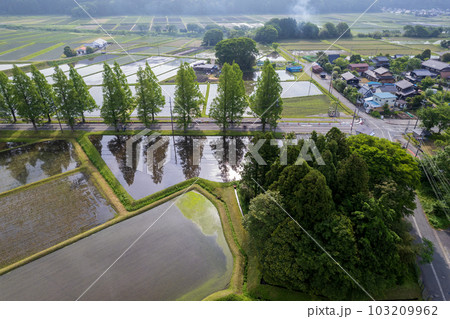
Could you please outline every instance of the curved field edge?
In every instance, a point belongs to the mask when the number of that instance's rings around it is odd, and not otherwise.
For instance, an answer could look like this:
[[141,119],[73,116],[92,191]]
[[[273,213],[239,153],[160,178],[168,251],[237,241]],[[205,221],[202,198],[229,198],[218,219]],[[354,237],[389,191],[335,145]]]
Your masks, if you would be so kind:
[[[188,180],[177,185],[168,192],[162,192],[156,197],[150,198],[151,202],[132,212],[127,211],[113,190],[97,169],[90,161],[88,157],[77,142],[72,139],[68,139],[74,144],[81,166],[74,170],[53,176],[31,184],[25,185],[16,189],[3,193],[0,196],[5,196],[13,192],[18,192],[66,176],[82,171],[89,173],[95,186],[104,197],[115,209],[117,213],[116,217],[105,223],[57,244],[21,260],[1,269],[0,270],[0,276],[15,269],[67,246],[111,226],[149,210],[183,194],[188,191],[195,190],[207,198],[216,208],[219,214],[224,235],[233,257],[233,269],[229,287],[225,290],[217,292],[206,298],[208,301],[210,298],[215,299],[232,294],[241,294],[244,283],[244,276],[246,261],[246,255],[240,245],[238,237],[243,238],[243,229],[241,225],[240,215],[235,198],[230,198],[234,193],[233,189],[226,184],[218,183],[200,179],[194,184],[192,180]],[[222,199],[223,195],[226,199],[226,201]],[[226,204],[230,204],[231,210]],[[240,228],[236,232],[235,227]]]

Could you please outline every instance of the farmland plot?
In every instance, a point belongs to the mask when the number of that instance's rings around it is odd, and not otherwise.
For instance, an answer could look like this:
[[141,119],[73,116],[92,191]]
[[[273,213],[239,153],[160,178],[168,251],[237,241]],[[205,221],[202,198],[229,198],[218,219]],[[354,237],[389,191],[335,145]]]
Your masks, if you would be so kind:
[[[227,162],[227,154],[223,157],[216,151],[223,142],[223,138],[210,136],[206,137],[179,136],[169,140],[161,140],[165,144],[162,148],[154,151],[154,154],[150,154],[147,149],[156,142],[146,138],[136,144],[132,161],[132,166],[124,170],[123,168],[126,161],[126,143],[129,137],[123,136],[90,136],[91,140],[114,175],[129,194],[135,199],[139,199],[191,178],[199,176],[213,181],[224,182],[240,179],[241,166],[248,141],[247,137],[235,138],[237,155],[235,166]],[[201,151],[198,166],[193,160],[193,142],[197,145]],[[165,161],[164,167],[150,165],[149,154],[159,161]],[[230,144],[230,137],[224,140]]]
[[183,197],[174,199],[151,210],[115,225],[0,277],[0,300],[76,300],[97,277],[128,247],[130,243],[160,216],[164,213],[164,217],[127,252],[127,258],[120,259],[80,300],[174,300],[178,299],[199,300],[216,291],[226,288],[230,281],[233,264],[233,257],[226,242],[218,213],[214,205],[197,192],[187,192]]
[[[14,65],[12,64],[0,64],[0,71],[3,71],[7,70],[12,69]],[[16,66],[20,68],[23,67],[30,65],[31,64],[16,64]]]
[[31,45],[24,48],[20,49],[1,55],[0,54],[0,59],[3,60],[18,60],[29,55],[41,50],[43,50],[49,47],[49,43],[36,43]]
[[0,261],[0,268],[13,263],[61,242],[91,228],[103,223],[114,217],[115,211],[100,194],[90,180],[88,176],[83,173],[77,173],[27,189],[0,197],[0,204],[3,208],[0,212]]
[[0,193],[13,189],[17,187],[38,181],[42,179],[74,169],[79,165],[72,143],[62,140],[45,141],[17,148],[0,152]]

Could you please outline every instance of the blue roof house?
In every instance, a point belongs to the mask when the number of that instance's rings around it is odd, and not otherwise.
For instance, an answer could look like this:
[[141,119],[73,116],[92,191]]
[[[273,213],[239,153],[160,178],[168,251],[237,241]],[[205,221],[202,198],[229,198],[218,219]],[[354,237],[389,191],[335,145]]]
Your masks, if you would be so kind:
[[392,94],[388,92],[378,92],[373,94],[373,96],[365,99],[364,106],[366,108],[366,112],[370,112],[371,110],[375,110],[382,111],[383,106],[386,104],[391,108],[394,106],[397,98],[396,95]]
[[288,66],[287,68],[286,66],[286,71],[293,73],[303,72],[302,71],[303,67],[301,66]]

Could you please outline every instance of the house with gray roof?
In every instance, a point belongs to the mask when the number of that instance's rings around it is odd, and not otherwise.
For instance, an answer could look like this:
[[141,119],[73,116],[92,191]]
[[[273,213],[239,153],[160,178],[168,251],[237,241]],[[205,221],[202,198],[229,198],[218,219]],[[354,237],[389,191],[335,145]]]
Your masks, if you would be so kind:
[[447,63],[431,59],[426,61],[422,62],[422,66],[424,69],[428,69],[429,71],[438,75],[443,79],[447,79],[450,78],[450,65]]
[[436,76],[437,75],[431,72],[427,69],[416,69],[406,74],[405,78],[412,83],[417,84],[415,83],[421,82],[424,78],[428,77],[435,78]]
[[341,75],[341,79],[347,83],[348,85],[357,86],[359,83],[360,79],[353,74],[354,73],[348,72],[346,72]]
[[412,83],[406,80],[402,80],[400,81],[395,83],[395,87],[397,91],[395,93],[398,97],[400,99],[406,100],[406,98],[411,97],[412,97],[417,94],[417,91],[416,86]]
[[373,62],[377,68],[381,67],[385,67],[389,68],[390,64],[390,63],[389,59],[385,56],[378,56],[371,59],[371,62]]

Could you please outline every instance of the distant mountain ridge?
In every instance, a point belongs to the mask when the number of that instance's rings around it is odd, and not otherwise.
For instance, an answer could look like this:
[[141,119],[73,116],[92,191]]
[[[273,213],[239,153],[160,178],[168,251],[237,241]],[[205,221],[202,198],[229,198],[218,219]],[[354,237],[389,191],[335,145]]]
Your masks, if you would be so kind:
[[[271,14],[302,15],[323,13],[364,12],[374,0],[262,0],[133,0],[77,0],[80,4],[84,5],[90,14],[97,16],[120,15],[197,15]],[[22,15],[67,14],[80,17],[86,15],[76,4],[74,0],[1,0],[0,14]],[[430,9],[435,8],[450,9],[450,0],[380,0],[372,7],[371,12],[380,12],[382,7],[390,7],[410,9]]]

